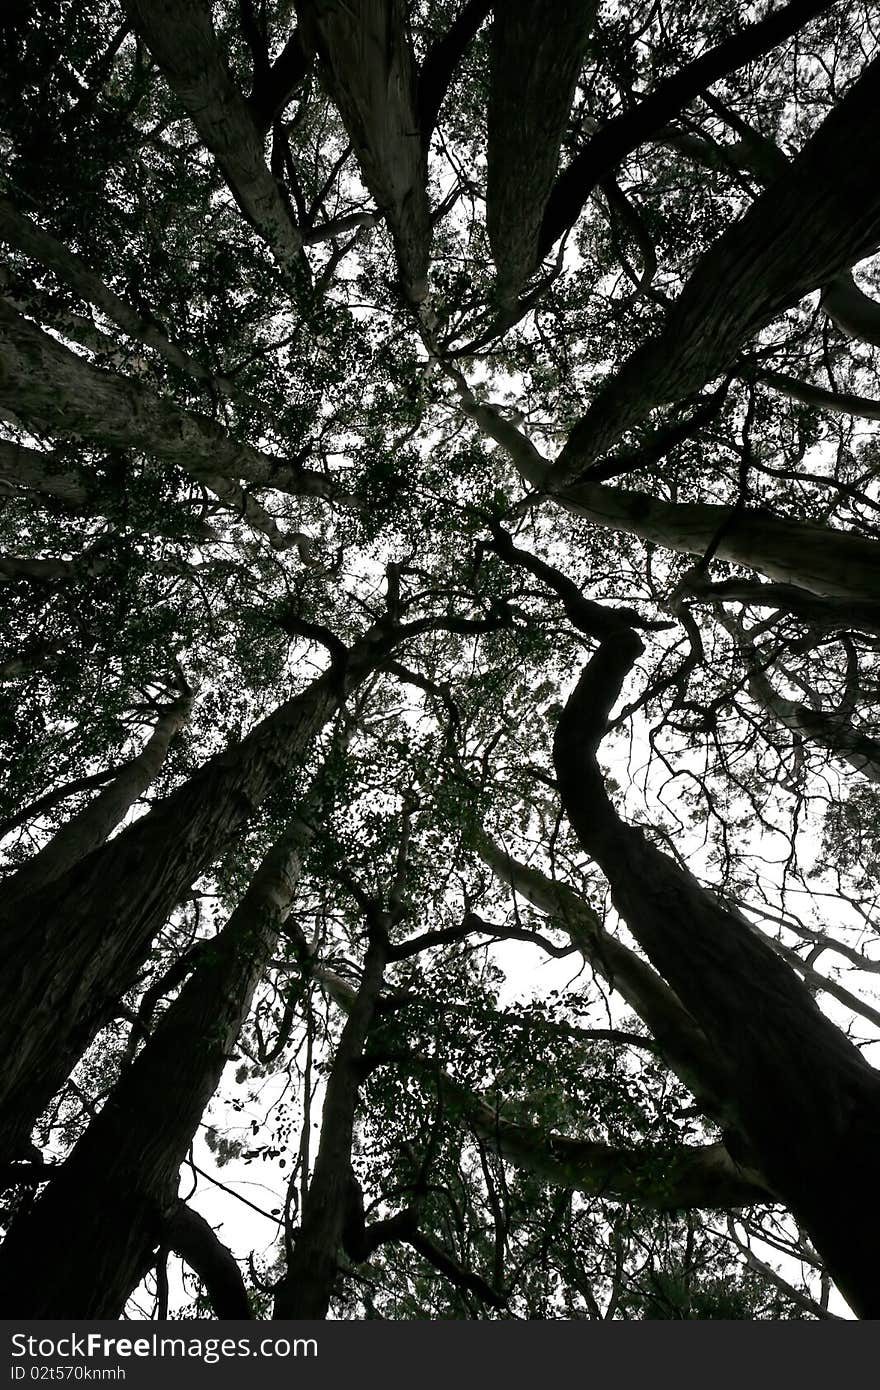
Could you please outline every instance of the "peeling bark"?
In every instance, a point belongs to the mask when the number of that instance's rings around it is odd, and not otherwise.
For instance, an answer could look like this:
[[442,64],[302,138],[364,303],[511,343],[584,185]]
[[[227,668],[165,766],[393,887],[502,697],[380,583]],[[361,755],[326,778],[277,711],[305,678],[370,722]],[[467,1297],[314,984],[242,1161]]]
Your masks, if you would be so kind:
[[488,111],[487,186],[487,230],[498,274],[498,292],[502,307],[510,307],[538,261],[538,240],[544,212],[557,170],[561,145],[596,8],[585,0],[508,0],[496,8],[492,24],[491,77]]
[[419,129],[416,67],[407,30],[404,0],[354,0],[342,6],[329,0],[297,0],[297,10],[304,41],[320,54],[323,81],[346,126],[366,184],[381,214],[386,218],[394,242],[403,291],[408,300],[418,304],[427,296],[431,232],[427,187],[427,164]]

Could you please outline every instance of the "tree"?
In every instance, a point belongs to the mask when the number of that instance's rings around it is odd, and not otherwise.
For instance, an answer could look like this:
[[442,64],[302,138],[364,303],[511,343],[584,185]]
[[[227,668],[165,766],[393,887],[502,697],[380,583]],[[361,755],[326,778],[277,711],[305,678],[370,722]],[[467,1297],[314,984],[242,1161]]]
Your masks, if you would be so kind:
[[[880,1078],[871,1060],[880,1018],[874,1002],[880,600],[878,324],[877,45],[870,7],[794,0],[743,17],[742,6],[397,0],[42,2],[3,19],[0,341],[0,604],[4,605],[3,976],[0,992],[4,1308],[21,1317],[112,1317],[181,1310],[222,1317],[760,1318],[878,1317]],[[200,1211],[208,1185],[250,1217],[235,1250]],[[257,1162],[276,1205],[253,1203],[239,1178]]]

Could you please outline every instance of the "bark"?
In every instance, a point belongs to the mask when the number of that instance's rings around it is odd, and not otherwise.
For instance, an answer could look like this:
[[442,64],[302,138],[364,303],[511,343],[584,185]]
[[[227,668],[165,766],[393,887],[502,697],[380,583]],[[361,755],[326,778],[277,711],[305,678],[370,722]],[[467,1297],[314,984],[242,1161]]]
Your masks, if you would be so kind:
[[819,598],[795,585],[751,582],[734,580],[713,583],[692,572],[683,580],[683,590],[699,602],[735,602],[751,607],[773,609],[792,614],[811,626],[823,629],[853,629],[880,635],[880,603],[855,603],[845,599]]
[[297,0],[297,11],[305,43],[320,54],[323,83],[341,115],[359,163],[365,183],[389,227],[393,239],[404,296],[412,303],[420,303],[427,296],[431,232],[427,187],[427,163],[419,129],[416,67],[410,44],[403,0],[351,0],[351,4],[339,5],[330,0]]
[[734,1160],[722,1142],[699,1147],[652,1144],[623,1147],[547,1133],[544,1129],[509,1121],[484,1101],[463,1096],[467,1117],[474,1130],[502,1159],[556,1186],[607,1199],[629,1202],[654,1210],[725,1209],[771,1203],[777,1200],[758,1175]]
[[495,9],[492,27],[491,72],[488,113],[487,184],[487,230],[498,274],[498,292],[502,307],[511,306],[538,261],[538,239],[545,208],[556,175],[562,140],[596,7],[584,0],[509,0]]
[[[653,408],[690,394],[731,367],[740,347],[786,309],[873,250],[880,241],[880,185],[869,175],[880,146],[875,111],[880,90],[880,58],[869,64],[794,161],[700,259],[670,310],[661,334],[639,347],[598,393],[586,415],[575,424],[553,471],[553,485],[559,487],[590,465],[628,430],[645,419]],[[850,158],[854,147],[862,151],[860,160]]]
[[561,881],[550,879],[533,867],[522,864],[480,833],[476,845],[477,852],[499,878],[550,918],[555,926],[567,933],[590,965],[645,1023],[657,1042],[664,1060],[696,1097],[706,1113],[718,1121],[731,1121],[723,1053],[716,1055],[707,1038],[667,984],[636,953],[605,931],[593,909],[577,894]]
[[752,1164],[805,1227],[838,1286],[861,1317],[880,1315],[880,1287],[873,1258],[880,1231],[875,1175],[880,1152],[880,1079],[845,1035],[825,1017],[795,973],[737,913],[726,908],[677,863],[656,848],[643,831],[623,823],[609,800],[595,754],[610,713],[642,644],[632,631],[604,637],[585,669],[557,727],[554,752],[561,800],[579,840],[607,877],[615,906],[645,953],[729,1065],[738,1129],[753,1156]]
[[77,473],[71,471],[68,466],[49,453],[36,450],[11,441],[0,440],[0,479],[5,484],[48,497],[78,511],[87,509],[89,502],[89,493]]
[[216,161],[238,206],[272,252],[281,269],[298,278],[302,269],[302,238],[284,194],[267,167],[262,137],[247,102],[234,84],[212,24],[210,5],[204,0],[127,0],[127,13],[146,42],[176,97],[192,120],[204,144]]
[[754,699],[777,723],[825,749],[836,758],[846,763],[871,782],[880,784],[880,741],[854,726],[846,715],[839,711],[815,710],[800,702],[780,696],[766,676],[757,666],[750,673],[749,690]]
[[642,493],[589,483],[575,484],[554,495],[554,500],[575,514],[585,516],[604,527],[640,537],[675,551],[703,557],[717,538],[716,558],[761,572],[769,578],[817,595],[860,605],[876,601],[880,543],[848,531],[778,517],[754,507],[738,509],[711,503],[673,503]]
[[762,509],[705,503],[676,503],[648,494],[597,483],[577,483],[551,491],[551,465],[522,431],[502,414],[496,405],[478,402],[462,380],[457,385],[463,410],[485,434],[505,449],[524,481],[558,505],[601,526],[635,536],[676,551],[702,557],[713,545],[716,558],[756,570],[792,589],[804,590],[808,599],[817,595],[857,605],[861,614],[876,601],[880,543],[854,533],[774,516]]
[[345,1239],[346,1227],[359,1196],[350,1163],[354,1117],[363,1074],[360,1065],[364,1047],[381,990],[388,953],[387,931],[383,921],[370,921],[370,937],[361,983],[352,1001],[329,1076],[322,1115],[321,1134],[313,1175],[307,1192],[301,1224],[285,1276],[277,1288],[273,1318],[325,1319],[337,1273],[338,1249]]
[[716,81],[776,47],[797,32],[814,17],[831,8],[835,0],[796,0],[704,53],[674,75],[661,82],[640,103],[606,124],[590,141],[558,178],[547,204],[538,245],[538,258],[543,258],[562,235],[572,227],[595,187],[638,147],[658,135],[662,127]]
[[232,486],[229,480],[239,478],[258,488],[272,487],[296,495],[333,496],[333,486],[326,476],[295,466],[233,439],[209,417],[183,410],[137,381],[92,366],[0,301],[0,406],[9,406],[31,429],[63,438],[94,440],[111,446],[140,449],[165,463],[177,465],[210,488]]
[[[880,401],[856,395],[827,390],[810,383],[801,381],[780,373],[769,371],[761,371],[757,379],[782,394],[815,408],[873,420],[880,420]],[[823,298],[823,307],[827,307],[827,302]]]
[[154,350],[166,361],[192,378],[228,394],[234,394],[234,385],[225,378],[214,374],[171,341],[156,321],[140,313],[108,287],[83,259],[22,213],[7,198],[0,198],[0,239],[55,273],[83,299],[99,309],[131,338]]
[[880,346],[880,305],[858,287],[851,273],[843,272],[834,278],[824,289],[821,301],[822,307],[829,316],[848,336],[874,346]]
[[0,884],[0,915],[8,914],[16,902],[46,887],[107,840],[112,831],[123,821],[141,795],[157,777],[164,763],[171,740],[188,720],[192,702],[190,697],[186,697],[163,709],[142,751],[124,765],[98,795],[62,826],[40,850]]
[[331,663],[329,669],[259,723],[246,737],[209,760],[193,777],[102,848],[94,851],[45,889],[23,901],[0,924],[5,967],[0,985],[0,1164],[25,1146],[32,1125],[96,1033],[112,1016],[118,1000],[133,987],[154,938],[186,891],[260,806],[267,794],[304,765],[318,734],[349,695],[399,644],[424,631],[485,631],[503,620],[419,619],[402,626],[382,618]]
[[303,47],[298,30],[293,31],[275,62],[263,75],[255,71],[253,88],[247,103],[258,130],[264,134],[268,132],[289,103],[293,94],[306,78],[309,68],[309,59]]
[[96,561],[91,564],[59,559],[0,556],[0,576],[12,581],[22,580],[41,584],[73,581],[77,576],[88,572],[97,573],[103,567],[100,561]]
[[[124,493],[114,494],[111,487],[96,478],[89,479],[84,469],[74,468],[51,452],[32,449],[17,442],[0,440],[0,493],[50,507],[62,507],[69,512],[88,517],[103,516],[115,521],[124,507]],[[201,541],[217,541],[217,533],[209,524],[170,506],[157,520],[138,517],[136,524],[126,523],[126,528],[136,532],[180,539],[185,537]],[[253,498],[246,496],[237,488],[243,499],[236,509],[255,525],[258,518],[251,515],[254,508],[261,511]],[[225,487],[225,501],[232,503],[231,492],[238,486],[227,480],[218,480],[214,490],[219,494]],[[267,517],[274,531],[280,535],[274,523]]]
[[217,1319],[247,1320],[252,1318],[250,1303],[238,1263],[227,1247],[222,1244],[206,1220],[182,1201],[178,1201],[164,1226],[163,1236],[170,1249],[179,1255],[202,1280]]
[[[116,1318],[152,1259],[152,1252],[163,1239],[174,1247],[174,1227],[182,1228],[177,1196],[180,1167],[250,1009],[253,992],[274,949],[300,877],[304,854],[311,841],[313,804],[309,798],[265,857],[226,926],[213,941],[133,1063],[122,1073],[102,1110],[93,1120],[56,1177],[32,1209],[15,1223],[0,1251],[0,1288],[3,1304],[21,1317]],[[226,1275],[223,1286],[226,1292],[241,1293]],[[183,1235],[194,1236],[191,1219],[182,1226]],[[251,1316],[246,1306],[234,1316]]]

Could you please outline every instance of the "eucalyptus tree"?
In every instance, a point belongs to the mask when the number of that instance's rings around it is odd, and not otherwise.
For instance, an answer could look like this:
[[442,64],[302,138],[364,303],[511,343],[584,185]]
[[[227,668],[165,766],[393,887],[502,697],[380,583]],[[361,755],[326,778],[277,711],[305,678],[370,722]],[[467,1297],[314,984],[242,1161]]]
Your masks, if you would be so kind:
[[[672,5],[469,0],[43,1],[1,21],[0,552],[4,756],[0,1103],[6,1237],[0,1251],[4,1306],[22,1316],[120,1316],[125,1307],[262,1317],[823,1317],[880,1312],[876,1170],[880,1130],[874,1003],[880,586],[877,462],[878,39],[870,6],[799,0],[754,11],[718,0]],[[237,1170],[259,1160],[278,1196],[234,1253],[178,1191],[205,1142],[230,1204]],[[194,1272],[169,1291],[170,1251]]]

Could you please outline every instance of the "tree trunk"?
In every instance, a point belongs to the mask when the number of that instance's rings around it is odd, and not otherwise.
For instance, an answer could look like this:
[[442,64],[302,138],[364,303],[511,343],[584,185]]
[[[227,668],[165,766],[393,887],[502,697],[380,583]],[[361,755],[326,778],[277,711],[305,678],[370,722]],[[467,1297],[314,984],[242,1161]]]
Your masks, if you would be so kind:
[[19,903],[1,925],[5,965],[0,1005],[0,1156],[14,1155],[26,1141],[32,1125],[94,1035],[112,1015],[115,1004],[133,984],[155,936],[185,892],[259,806],[270,789],[304,763],[317,735],[346,697],[411,630],[383,623],[376,625],[320,677],[261,722],[244,740],[214,757],[187,782],[111,842],[91,854],[42,891]]
[[[12,1315],[30,1318],[116,1318],[147,1267],[176,1207],[179,1172],[204,1109],[213,1094],[251,1004],[253,993],[274,947],[300,878],[303,856],[312,838],[312,824],[298,814],[262,861],[243,898],[132,1064],[122,1073],[106,1103],[40,1199],[12,1228],[0,1251],[0,1300]],[[316,809],[307,797],[303,810],[307,817]]]
[[244,480],[257,487],[271,487],[297,495],[328,496],[334,492],[325,475],[289,465],[284,461],[233,439],[209,417],[184,410],[142,384],[124,376],[94,367],[17,313],[0,299],[0,405],[7,406],[34,431],[68,439],[81,438],[123,448],[138,448],[164,462],[175,464],[210,487],[217,476]]
[[263,139],[244,97],[236,88],[212,25],[211,6],[203,0],[127,0],[128,13],[149,47],[175,95],[193,121],[206,148],[213,154],[241,211],[270,248],[280,267],[293,276],[301,271],[302,238],[281,189],[266,166]]
[[369,191],[387,221],[394,242],[403,291],[407,299],[418,304],[427,296],[431,227],[427,190],[427,161],[420,134],[416,90],[416,69],[408,34],[405,4],[400,0],[354,0],[342,6],[330,0],[296,0],[304,41],[320,54],[323,83],[342,116]]
[[703,556],[717,537],[716,558],[759,571],[770,579],[794,585],[813,594],[862,602],[877,602],[880,542],[854,533],[774,516],[762,510],[747,508],[739,509],[708,503],[672,503],[648,494],[584,482],[565,489],[553,499],[576,515],[583,515],[603,526],[640,537],[674,551]]
[[876,118],[880,73],[880,57],[870,63],[791,165],[703,255],[667,315],[663,333],[639,347],[599,392],[585,416],[576,423],[553,470],[553,487],[561,487],[602,455],[627,430],[643,421],[653,408],[688,395],[729,368],[742,344],[789,307],[873,250],[880,241],[880,184],[871,173],[880,147]]
[[488,112],[487,184],[487,230],[497,270],[501,306],[511,306],[538,262],[538,237],[546,205],[557,171],[560,148],[596,7],[584,0],[508,0],[496,8],[492,24],[491,79]]
[[823,1015],[797,976],[750,927],[651,843],[643,831],[624,824],[609,800],[595,754],[609,713],[641,646],[634,633],[621,632],[604,640],[583,673],[557,727],[554,759],[564,808],[582,844],[606,874],[616,908],[656,969],[662,974],[729,1065],[738,1130],[746,1140],[755,1167],[805,1227],[835,1280],[860,1317],[880,1317],[880,1286],[874,1255],[880,1238],[880,1207],[876,1195],[876,1171],[880,1156],[880,1079],[849,1040]]
[[124,765],[110,783],[98,795],[56,832],[50,841],[0,885],[0,915],[9,913],[15,903],[47,886],[103,843],[125,817],[138,798],[157,777],[165,760],[171,740],[188,719],[192,702],[190,697],[185,697],[164,709],[142,751]]
[[351,1149],[354,1118],[362,1076],[359,1065],[382,985],[388,952],[387,934],[383,926],[373,923],[361,982],[346,1019],[328,1081],[322,1117],[320,1142],[313,1175],[307,1192],[301,1225],[285,1276],[276,1292],[274,1318],[325,1319],[337,1273],[338,1252],[360,1194],[351,1169]]

